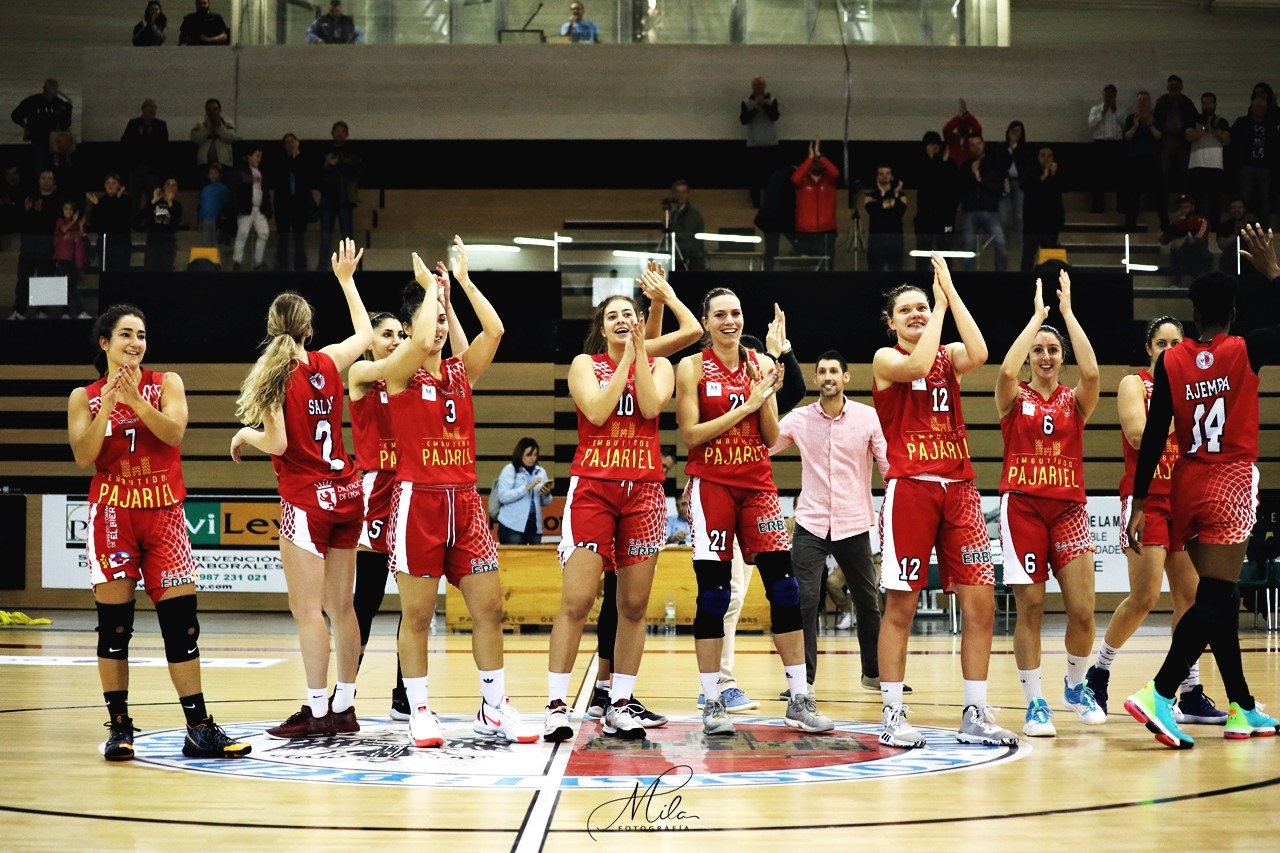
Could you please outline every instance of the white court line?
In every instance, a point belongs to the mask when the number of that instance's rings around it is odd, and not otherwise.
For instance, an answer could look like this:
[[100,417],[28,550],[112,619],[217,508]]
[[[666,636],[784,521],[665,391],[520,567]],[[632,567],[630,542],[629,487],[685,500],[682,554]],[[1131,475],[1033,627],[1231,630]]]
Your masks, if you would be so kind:
[[556,746],[554,755],[541,785],[534,796],[524,823],[511,853],[539,853],[543,848],[561,791],[561,785],[581,727],[586,724],[585,713],[595,685],[598,660],[596,655],[589,666],[588,677],[583,682],[572,706],[573,713],[580,721],[579,728],[571,738]]
[[[21,656],[10,656],[0,655],[0,665],[41,666],[97,666],[99,659],[95,656],[43,656],[39,655]],[[282,663],[283,659],[261,658],[218,658],[200,657],[201,669],[234,668],[259,669]],[[169,665],[166,659],[151,657],[133,657],[128,660],[131,667],[140,667],[161,668]]]

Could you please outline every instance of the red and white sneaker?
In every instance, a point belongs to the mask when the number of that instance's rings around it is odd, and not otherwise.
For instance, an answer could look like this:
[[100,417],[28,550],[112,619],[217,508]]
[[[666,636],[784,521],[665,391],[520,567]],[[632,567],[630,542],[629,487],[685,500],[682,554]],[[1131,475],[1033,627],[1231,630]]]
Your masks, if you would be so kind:
[[409,729],[410,741],[415,747],[424,748],[441,747],[444,743],[444,739],[435,716],[431,713],[426,705],[419,705],[413,711],[409,720]]
[[478,734],[495,736],[503,738],[509,742],[532,743],[539,741],[540,733],[523,722],[518,711],[511,705],[507,697],[503,697],[501,704],[497,707],[491,706],[483,701],[474,721],[473,730]]

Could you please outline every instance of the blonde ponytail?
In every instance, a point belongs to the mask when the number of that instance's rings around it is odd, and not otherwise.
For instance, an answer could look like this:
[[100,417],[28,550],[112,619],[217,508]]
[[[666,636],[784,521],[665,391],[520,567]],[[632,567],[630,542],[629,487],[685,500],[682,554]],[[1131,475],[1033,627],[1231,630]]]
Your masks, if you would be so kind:
[[248,426],[260,426],[268,414],[282,407],[290,378],[297,365],[297,352],[305,337],[310,334],[313,311],[309,303],[297,292],[287,291],[276,297],[268,311],[266,347],[242,383],[240,396],[237,400],[237,420]]

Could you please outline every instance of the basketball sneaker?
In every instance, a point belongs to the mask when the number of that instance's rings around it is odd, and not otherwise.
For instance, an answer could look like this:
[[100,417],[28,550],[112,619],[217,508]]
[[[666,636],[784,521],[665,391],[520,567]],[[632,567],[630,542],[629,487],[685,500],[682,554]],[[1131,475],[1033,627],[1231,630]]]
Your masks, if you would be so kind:
[[795,696],[790,700],[783,720],[788,727],[811,733],[819,733],[831,731],[834,727],[834,721],[818,713],[817,706],[813,696],[805,694]]
[[333,720],[334,732],[337,734],[356,733],[360,731],[360,727],[354,706],[342,712],[334,712],[330,703],[330,710],[329,717]]
[[635,697],[631,696],[628,703],[632,716],[636,718],[644,728],[656,728],[666,725],[668,721],[666,716],[654,712],[649,709]]
[[882,745],[905,749],[921,748],[926,745],[925,738],[907,722],[907,714],[909,707],[904,704],[899,704],[884,707],[882,729],[878,739]]
[[1044,699],[1037,697],[1030,702],[1027,709],[1023,733],[1030,737],[1056,737],[1056,729],[1051,720],[1052,712]]
[[1228,715],[1224,728],[1224,737],[1228,739],[1247,739],[1251,737],[1268,737],[1277,735],[1277,728],[1280,724],[1276,719],[1264,713],[1264,707],[1260,704],[1255,704],[1254,710],[1243,710],[1238,703],[1232,702],[1229,707]]
[[536,743],[541,735],[523,722],[518,712],[505,696],[499,706],[495,707],[483,701],[473,723],[473,729],[477,734],[497,736],[513,743]]
[[609,688],[597,686],[593,688],[592,697],[584,715],[584,719],[603,719],[610,704],[609,697]]
[[247,755],[252,751],[249,744],[239,743],[230,738],[222,728],[216,724],[210,715],[195,726],[188,726],[182,750],[184,756],[196,758],[239,758]]
[[705,702],[703,710],[703,716],[704,734],[709,736],[734,735],[736,730],[733,723],[728,717],[723,701],[719,699],[710,699]]
[[319,718],[314,717],[309,705],[302,705],[300,710],[289,717],[282,724],[267,729],[265,733],[271,737],[279,739],[293,739],[336,735],[332,713]]
[[1069,685],[1064,675],[1064,703],[1068,709],[1075,711],[1079,719],[1086,725],[1100,725],[1105,723],[1107,718],[1106,713],[1100,708],[1092,691],[1085,680],[1074,686]]
[[574,733],[568,722],[569,709],[563,700],[555,699],[546,706],[543,739],[548,742],[562,742],[572,737]]
[[1195,746],[1194,739],[1182,732],[1173,717],[1174,699],[1160,696],[1152,681],[1125,701],[1125,709],[1135,719],[1145,724],[1160,743],[1175,749],[1189,749]]
[[1087,670],[1085,682],[1092,691],[1097,705],[1104,715],[1108,713],[1108,691],[1110,670],[1100,668],[1096,666],[1092,666]]
[[394,721],[400,721],[405,722],[409,720],[411,715],[411,709],[409,705],[406,692],[403,687],[393,688],[391,695],[391,708],[389,714],[389,718]]
[[621,699],[609,706],[605,713],[603,728],[603,733],[608,736],[614,736],[626,740],[637,740],[646,738],[645,729],[640,721],[636,719],[631,710],[631,706],[628,700]]
[[746,695],[744,691],[737,687],[731,687],[722,691],[721,700],[724,704],[727,712],[732,713],[741,713],[759,708],[759,703]]
[[1181,713],[1181,722],[1193,724],[1224,725],[1228,719],[1228,713],[1218,709],[1212,699],[1205,694],[1203,686],[1198,684],[1189,690],[1182,693],[1176,707]]
[[431,713],[426,705],[419,705],[412,711],[408,724],[410,741],[415,747],[424,748],[441,747],[445,742],[435,715]]
[[988,706],[980,708],[975,705],[969,705],[963,710],[961,724],[955,736],[958,742],[994,746],[1012,746],[1018,744],[1018,735],[999,726],[994,719],[994,709]]
[[135,756],[133,734],[140,730],[134,727],[131,717],[122,714],[115,716],[109,721],[104,724],[110,731],[107,739],[102,746],[102,753],[107,761],[119,761],[132,760]]

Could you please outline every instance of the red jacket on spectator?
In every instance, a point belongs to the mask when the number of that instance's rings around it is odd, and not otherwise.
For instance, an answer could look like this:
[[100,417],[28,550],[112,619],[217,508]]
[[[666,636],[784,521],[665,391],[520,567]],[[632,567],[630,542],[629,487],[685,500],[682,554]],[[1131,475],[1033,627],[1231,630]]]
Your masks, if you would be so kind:
[[[796,220],[795,229],[797,233],[822,233],[838,231],[837,212],[839,170],[829,159],[822,157],[816,161],[807,157],[792,174],[792,182],[796,189]],[[821,165],[824,174],[816,181],[809,176],[810,166],[816,162]]]
[[948,155],[951,162],[957,165],[961,165],[969,161],[972,157],[968,145],[969,136],[982,133],[982,127],[979,121],[969,112],[962,115],[953,116],[944,126],[942,134],[948,149]]

